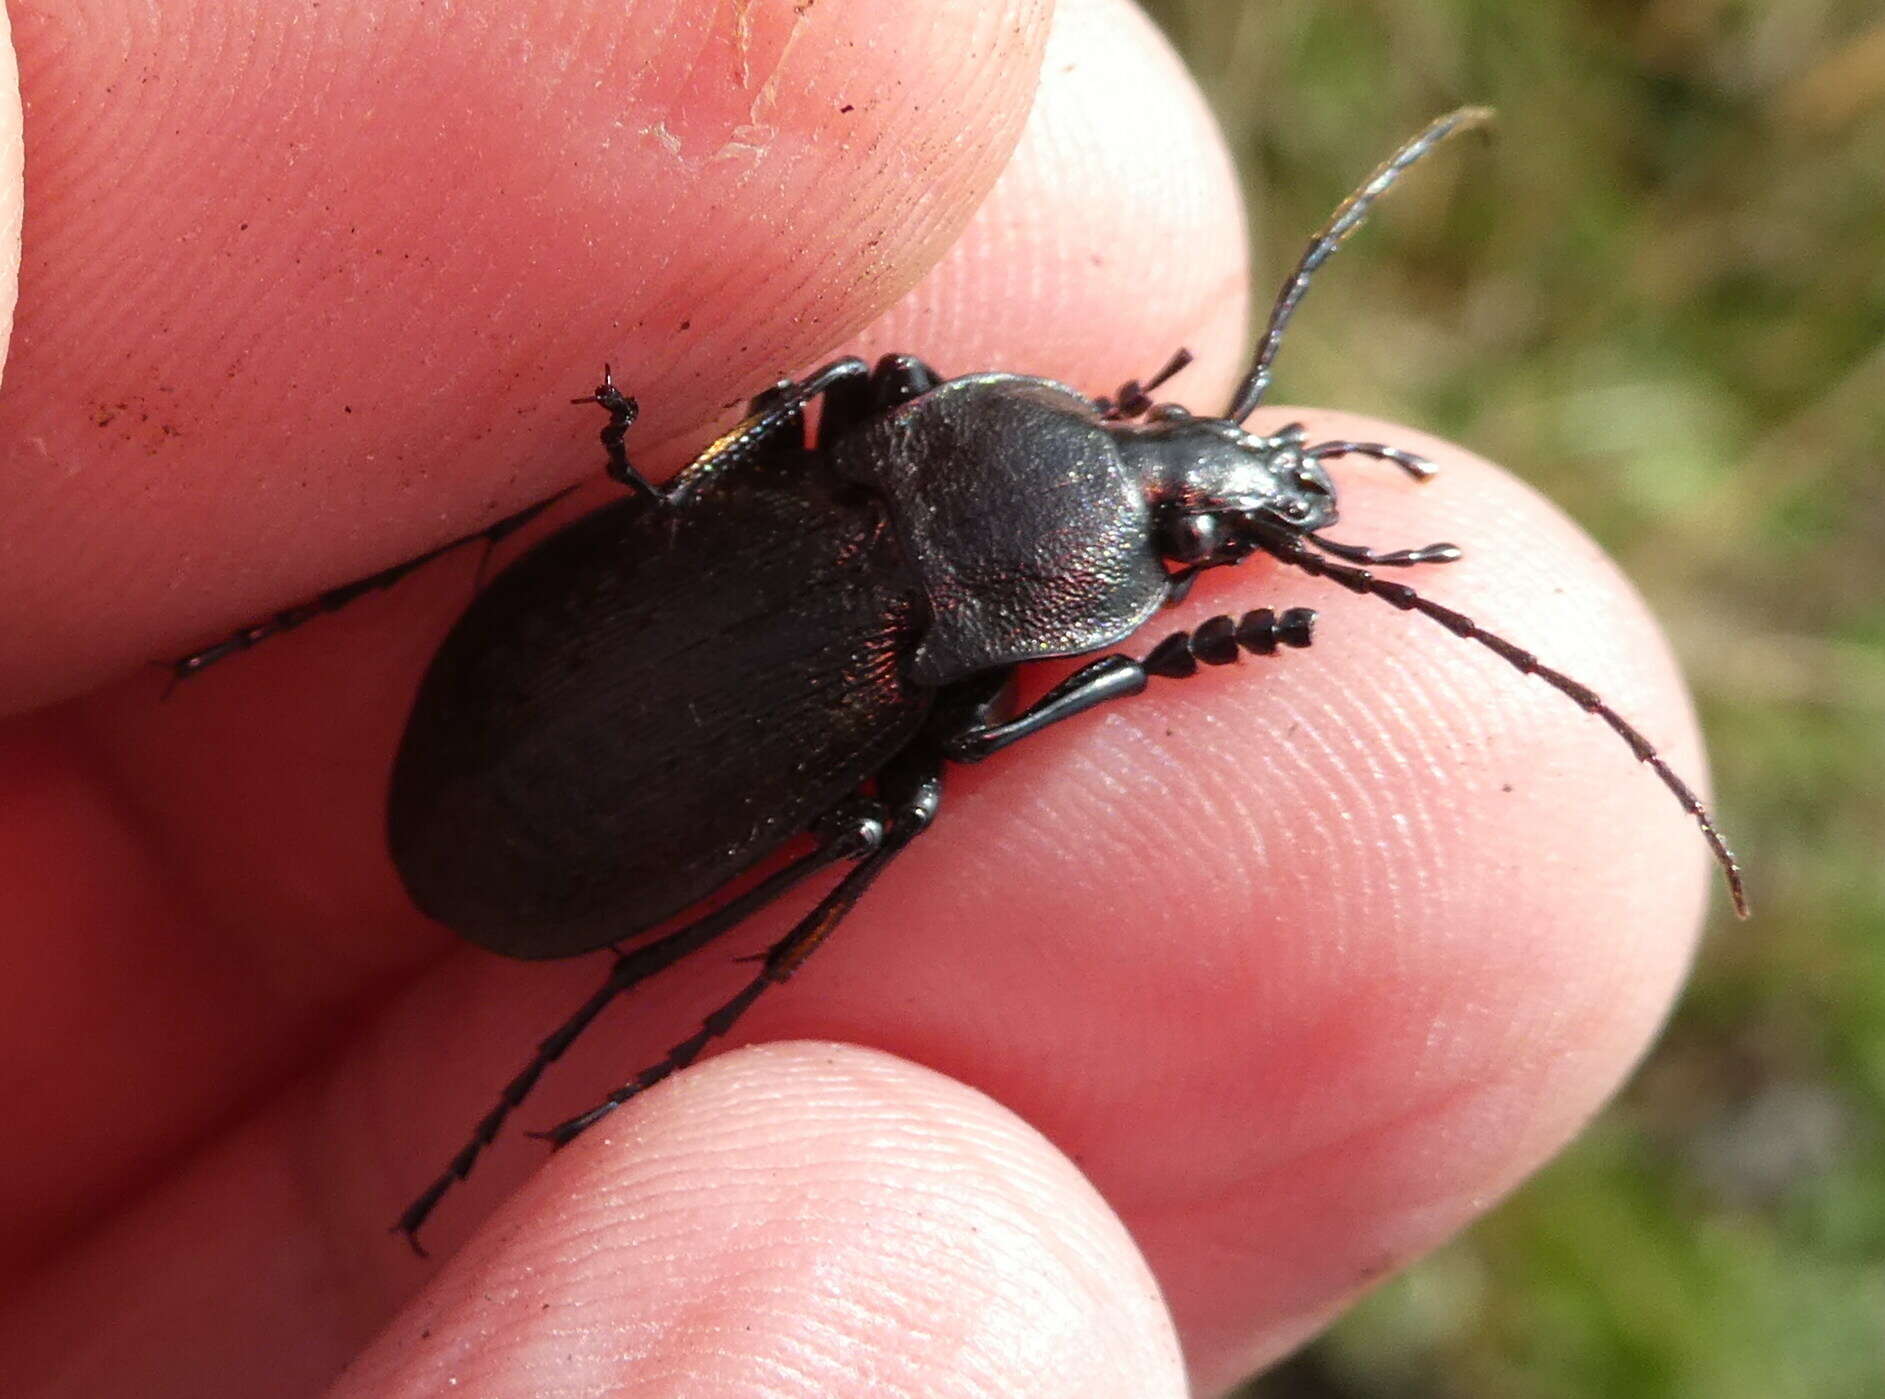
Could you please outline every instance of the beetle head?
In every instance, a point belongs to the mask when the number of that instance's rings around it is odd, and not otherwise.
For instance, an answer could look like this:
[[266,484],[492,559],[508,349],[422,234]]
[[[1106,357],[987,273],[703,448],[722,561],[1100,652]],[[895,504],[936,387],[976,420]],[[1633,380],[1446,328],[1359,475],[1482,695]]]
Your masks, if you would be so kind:
[[[1419,479],[1432,473],[1429,465],[1415,455],[1383,444],[1331,442],[1306,446],[1301,425],[1290,425],[1272,436],[1254,435],[1241,426],[1263,401],[1285,331],[1315,272],[1365,220],[1374,202],[1410,167],[1455,133],[1485,124],[1491,112],[1468,106],[1437,119],[1382,164],[1339,207],[1313,239],[1278,294],[1250,368],[1222,418],[1193,417],[1177,406],[1151,403],[1147,391],[1166,381],[1191,359],[1182,349],[1150,382],[1123,385],[1117,399],[1098,402],[1127,456],[1138,468],[1155,513],[1158,549],[1166,557],[1190,568],[1235,562],[1272,540],[1312,537],[1338,519],[1334,488],[1321,459],[1354,453],[1394,462]],[[1407,557],[1438,562],[1435,546]]]
[[1174,562],[1187,565],[1233,562],[1252,551],[1252,525],[1306,534],[1334,524],[1338,517],[1334,484],[1321,462],[1306,452],[1303,427],[1293,423],[1271,436],[1257,435],[1226,419],[1196,418],[1167,407],[1146,421],[1117,430],[1122,450],[1139,471],[1153,509],[1159,552]]

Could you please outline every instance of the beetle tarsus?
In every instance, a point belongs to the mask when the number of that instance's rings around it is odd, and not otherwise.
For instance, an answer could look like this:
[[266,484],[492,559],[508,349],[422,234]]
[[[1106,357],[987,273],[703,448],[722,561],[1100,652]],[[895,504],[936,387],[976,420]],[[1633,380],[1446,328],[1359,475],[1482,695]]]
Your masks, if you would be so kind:
[[1099,658],[1074,672],[1024,712],[1004,722],[973,727],[948,741],[943,750],[952,761],[976,763],[1020,740],[1099,705],[1143,693],[1151,677],[1181,679],[1196,674],[1200,665],[1217,666],[1234,663],[1241,653],[1269,656],[1281,649],[1310,646],[1316,614],[1311,609],[1293,608],[1281,616],[1266,608],[1248,612],[1239,620],[1225,614],[1208,619],[1193,630],[1171,633],[1140,660],[1118,654]]
[[667,494],[647,480],[631,463],[626,453],[625,440],[628,429],[639,417],[639,405],[636,399],[623,393],[613,379],[611,366],[605,363],[602,380],[590,395],[571,399],[573,405],[597,404],[609,414],[609,420],[598,434],[607,454],[607,474],[611,479],[657,505],[666,504]]

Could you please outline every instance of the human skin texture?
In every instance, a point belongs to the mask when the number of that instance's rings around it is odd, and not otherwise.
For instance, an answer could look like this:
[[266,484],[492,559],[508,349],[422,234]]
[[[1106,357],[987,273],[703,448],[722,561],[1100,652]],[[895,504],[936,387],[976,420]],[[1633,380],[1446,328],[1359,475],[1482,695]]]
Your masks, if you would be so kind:
[[[408,906],[382,848],[384,778],[419,672],[475,585],[479,560],[461,556],[163,695],[159,659],[585,481],[555,520],[610,497],[585,393],[606,358],[644,406],[631,443],[649,475],[669,475],[756,389],[840,349],[915,351],[947,373],[1012,368],[1107,392],[1187,345],[1199,355],[1170,396],[1216,412],[1247,357],[1244,234],[1231,168],[1179,63],[1123,0],[876,2],[491,3],[151,6],[124,0],[13,0],[30,158],[18,321],[0,399],[0,881],[0,1037],[12,1145],[0,1157],[0,1367],[15,1395],[376,1395],[1147,1395],[1218,1391],[1309,1336],[1358,1292],[1456,1231],[1567,1141],[1642,1053],[1685,970],[1706,885],[1695,829],[1613,736],[1557,695],[1427,622],[1259,560],[1213,574],[1131,645],[1249,606],[1319,608],[1315,647],[1166,684],[949,776],[942,818],[814,960],[743,1020],[726,1053],[660,1086],[554,1156],[513,1133],[442,1204],[421,1263],[386,1231],[541,1036],[603,977],[601,959],[520,966],[466,947]],[[1454,446],[1333,412],[1267,409],[1257,425],[1399,442],[1443,467],[1424,487],[1375,462],[1339,463],[1344,539],[1390,548],[1454,539],[1467,559],[1409,579],[1596,687],[1698,779],[1703,763],[1678,676],[1644,609],[1599,551],[1522,484]],[[748,927],[614,1010],[548,1080],[520,1124],[547,1126],[654,1059],[742,981],[778,922]],[[17,172],[18,129],[0,109],[0,173]]]

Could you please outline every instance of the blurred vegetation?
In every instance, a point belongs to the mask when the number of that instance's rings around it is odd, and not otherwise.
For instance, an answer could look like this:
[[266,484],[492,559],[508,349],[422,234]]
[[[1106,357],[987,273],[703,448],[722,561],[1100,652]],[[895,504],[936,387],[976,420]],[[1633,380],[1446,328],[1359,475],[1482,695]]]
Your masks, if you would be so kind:
[[1885,1395],[1885,646],[1885,11],[1876,0],[1400,0],[1328,5],[1299,0],[1147,0],[1217,105],[1252,190],[1259,289],[1279,278],[1351,182],[1434,114],[1468,100],[1500,109],[1494,142],[1464,141],[1401,188],[1315,288],[1280,365],[1278,400],[1341,405],[1421,424],[1516,468],[1563,505],[1617,555],[1665,620],[1695,688],[1711,744],[1718,806],[1749,867],[1757,918],[1737,927],[1720,905],[1692,987],[1635,1083],[1571,1150],[1477,1228],[1375,1295],[1308,1351],[1249,1388],[1251,1399],[1582,1399],[1587,1396],[1723,1399]]

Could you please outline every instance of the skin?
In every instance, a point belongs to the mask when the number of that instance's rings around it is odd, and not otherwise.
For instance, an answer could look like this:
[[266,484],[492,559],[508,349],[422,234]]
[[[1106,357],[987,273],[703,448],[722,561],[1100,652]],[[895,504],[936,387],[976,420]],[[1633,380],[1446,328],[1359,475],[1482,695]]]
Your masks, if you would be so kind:
[[[1421,620],[1257,561],[1213,576],[1132,644],[1250,605],[1318,607],[1315,648],[1170,684],[950,777],[943,819],[788,989],[761,1001],[726,1054],[662,1086],[555,1156],[510,1138],[439,1211],[424,1266],[383,1232],[542,1033],[603,976],[601,959],[521,967],[464,947],[408,907],[380,846],[384,772],[420,669],[475,583],[463,557],[191,683],[168,704],[148,662],[584,480],[599,502],[598,412],[567,407],[607,355],[645,407],[631,443],[650,475],[668,475],[746,393],[831,348],[914,349],[948,372],[1014,367],[1104,392],[1186,343],[1201,359],[1169,392],[1207,411],[1223,404],[1245,353],[1243,234],[1229,167],[1177,62],[1121,2],[1036,2],[936,4],[922,33],[889,4],[336,5],[278,32],[279,6],[181,7],[153,31],[126,0],[13,4],[34,161],[18,324],[0,398],[0,633],[0,859],[7,963],[0,1017],[13,1148],[0,1157],[0,1357],[16,1394],[425,1394],[1082,1394],[1212,1393],[1303,1340],[1359,1291],[1459,1228],[1555,1151],[1618,1084],[1662,1018],[1687,963],[1707,877],[1694,829],[1613,737],[1557,696]],[[1388,438],[1444,466],[1424,488],[1377,464],[1341,464],[1345,538],[1386,548],[1453,538],[1468,560],[1409,578],[1597,687],[1694,776],[1703,764],[1678,677],[1642,606],[1596,548],[1513,478],[1411,430],[1315,412],[1312,434]],[[520,1118],[544,1126],[657,1055],[738,984],[773,923],[682,966],[591,1035]],[[17,114],[0,112],[0,193],[19,205]]]

